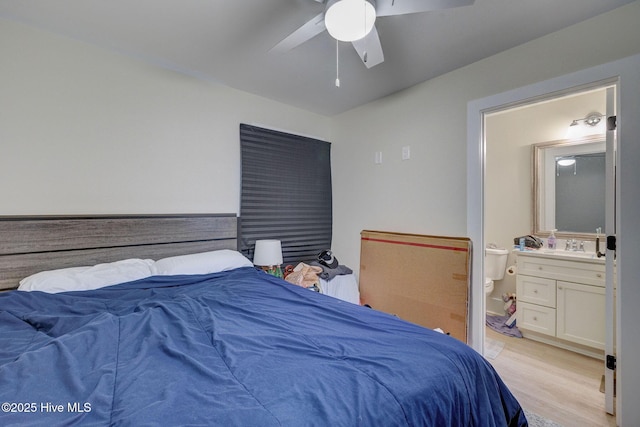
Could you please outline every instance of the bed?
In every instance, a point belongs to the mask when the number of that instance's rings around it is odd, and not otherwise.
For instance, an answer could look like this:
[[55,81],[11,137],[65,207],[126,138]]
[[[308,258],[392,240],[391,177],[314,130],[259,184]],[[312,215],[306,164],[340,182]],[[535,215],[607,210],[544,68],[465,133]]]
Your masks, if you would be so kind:
[[[522,426],[527,424],[521,407],[488,362],[461,341],[369,308],[304,289],[255,269],[245,257],[235,251],[235,242],[226,229],[232,229],[235,219],[225,215],[222,237],[217,238],[218,216],[210,237],[175,241],[144,243],[156,231],[141,239],[131,227],[125,244],[114,247],[113,232],[97,233],[107,237],[107,247],[84,247],[79,238],[63,250],[48,248],[49,256],[29,248],[11,254],[5,241],[0,248],[0,265],[11,257],[16,263],[6,276],[29,270],[25,255],[41,268],[47,259],[84,259],[86,251],[106,262],[96,266],[64,260],[65,265],[85,265],[89,270],[72,270],[69,287],[56,285],[67,279],[50,274],[43,278],[32,272],[22,286],[31,291],[14,290],[0,293],[0,400],[0,425],[86,425],[357,426]],[[119,274],[103,273],[115,264],[129,281],[99,287],[91,280],[77,280],[101,270],[101,279],[116,280]],[[135,252],[164,254],[151,259],[146,255],[131,259],[117,257]],[[161,222],[167,218],[144,217],[143,222]],[[0,221],[0,229],[23,227]],[[147,264],[149,274],[139,273]],[[37,218],[45,223],[52,218]]]

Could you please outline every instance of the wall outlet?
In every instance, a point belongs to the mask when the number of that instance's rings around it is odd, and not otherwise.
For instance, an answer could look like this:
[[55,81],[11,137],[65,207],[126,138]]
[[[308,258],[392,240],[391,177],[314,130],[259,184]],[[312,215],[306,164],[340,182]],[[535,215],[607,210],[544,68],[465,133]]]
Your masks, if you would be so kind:
[[382,151],[376,151],[375,154],[374,159],[374,163],[377,164],[382,164]]
[[409,160],[410,158],[410,146],[406,146],[402,147],[402,160]]

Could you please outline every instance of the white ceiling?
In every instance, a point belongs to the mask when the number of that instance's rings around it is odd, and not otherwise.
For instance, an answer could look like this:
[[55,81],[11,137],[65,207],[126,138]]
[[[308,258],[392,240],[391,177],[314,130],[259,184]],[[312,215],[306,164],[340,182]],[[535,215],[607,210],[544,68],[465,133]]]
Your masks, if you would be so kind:
[[473,5],[439,11],[379,18],[376,23],[386,61],[370,70],[365,67],[350,44],[340,43],[340,88],[335,88],[336,66],[336,42],[325,32],[287,53],[274,53],[269,50],[305,22],[324,10],[324,5],[311,0],[0,0],[0,18],[19,22],[89,43],[202,79],[215,82],[325,115],[334,115],[440,75],[552,32],[629,3],[634,0],[476,0]]

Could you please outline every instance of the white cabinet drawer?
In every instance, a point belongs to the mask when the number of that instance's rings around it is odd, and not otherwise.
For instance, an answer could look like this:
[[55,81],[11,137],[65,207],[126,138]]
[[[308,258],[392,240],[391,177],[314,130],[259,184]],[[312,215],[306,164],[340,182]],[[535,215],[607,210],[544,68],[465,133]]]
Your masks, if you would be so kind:
[[518,256],[518,272],[521,274],[586,284],[597,286],[605,286],[605,265],[600,263],[561,260],[555,259],[523,255],[525,256]]
[[517,324],[518,328],[533,331],[551,336],[555,336],[556,332],[556,309],[527,303],[518,301],[517,310]]
[[516,279],[516,291],[518,303],[523,302],[541,305],[552,308],[556,308],[556,281],[552,279],[521,275],[519,274]]

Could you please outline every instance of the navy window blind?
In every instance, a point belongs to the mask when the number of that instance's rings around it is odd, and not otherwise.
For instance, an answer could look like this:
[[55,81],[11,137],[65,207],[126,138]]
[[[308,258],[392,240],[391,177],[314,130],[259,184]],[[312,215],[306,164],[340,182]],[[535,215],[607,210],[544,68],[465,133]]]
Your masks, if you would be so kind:
[[240,124],[241,162],[241,199],[239,229],[239,250],[252,260],[255,241],[261,239],[276,239],[281,241],[284,263],[288,264],[315,259],[319,251],[331,248],[332,230],[332,191],[330,153],[331,146],[329,142],[249,125]]

